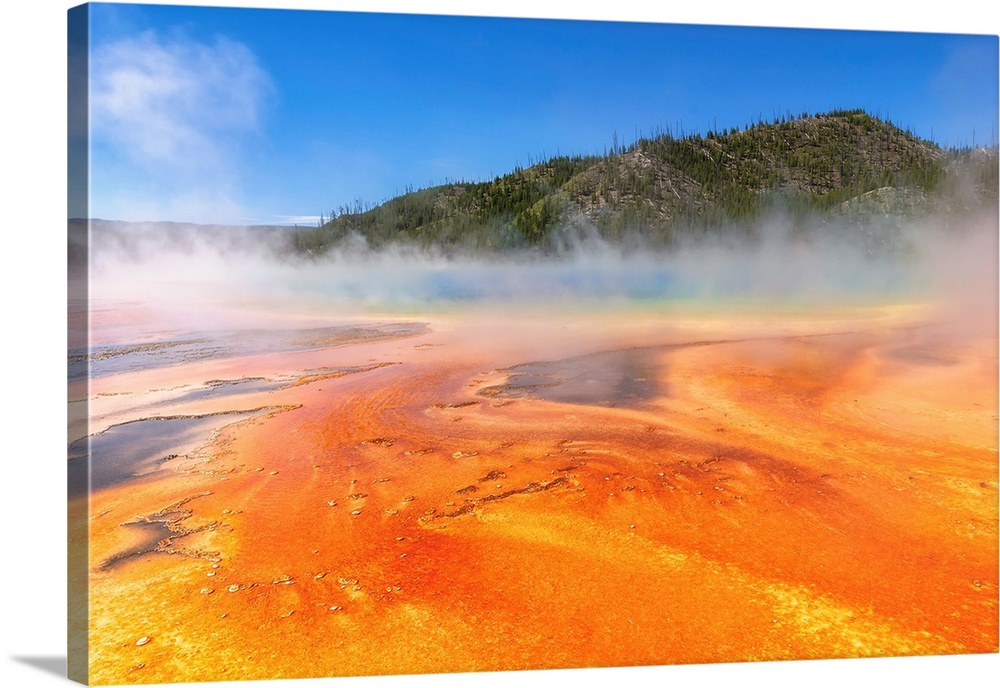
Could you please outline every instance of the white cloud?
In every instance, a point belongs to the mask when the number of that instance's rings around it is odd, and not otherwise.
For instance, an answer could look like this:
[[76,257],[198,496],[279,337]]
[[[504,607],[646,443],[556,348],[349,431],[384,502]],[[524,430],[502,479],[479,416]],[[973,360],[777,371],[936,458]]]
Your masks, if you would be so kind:
[[[225,196],[219,208],[231,212],[239,206],[240,158],[248,139],[260,133],[266,97],[274,90],[270,79],[247,46],[221,37],[209,45],[182,38],[164,39],[152,31],[97,47],[91,58],[90,101],[92,141],[97,152],[91,178],[95,188],[93,214],[101,215],[103,208],[125,214],[129,207],[162,214],[152,219],[218,220],[222,218],[199,218],[184,210],[184,199]],[[176,217],[178,205],[184,217]]]

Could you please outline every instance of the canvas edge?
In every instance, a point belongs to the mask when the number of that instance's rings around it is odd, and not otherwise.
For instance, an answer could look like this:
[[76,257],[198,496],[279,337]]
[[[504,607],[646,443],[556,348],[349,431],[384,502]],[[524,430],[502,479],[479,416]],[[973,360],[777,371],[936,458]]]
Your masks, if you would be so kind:
[[[85,684],[89,684],[89,593],[88,589],[90,477],[89,453],[75,459],[69,449],[75,428],[86,427],[89,422],[88,393],[73,397],[70,365],[74,356],[85,355],[89,337],[88,285],[89,281],[89,165],[89,108],[88,95],[90,14],[88,5],[84,4],[67,9],[67,270],[67,611],[67,679]],[[89,369],[82,381],[85,390],[89,383]]]

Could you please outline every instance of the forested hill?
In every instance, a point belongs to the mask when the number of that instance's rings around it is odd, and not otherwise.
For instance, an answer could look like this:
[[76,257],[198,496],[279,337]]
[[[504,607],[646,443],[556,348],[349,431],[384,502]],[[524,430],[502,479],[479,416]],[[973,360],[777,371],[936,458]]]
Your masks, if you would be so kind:
[[935,211],[968,212],[981,205],[997,206],[997,149],[945,150],[860,110],[844,110],[759,124],[740,129],[677,137],[668,131],[612,149],[603,155],[552,158],[488,181],[457,182],[407,193],[371,208],[340,209],[321,227],[296,235],[296,250],[317,254],[344,242],[363,238],[370,247],[399,243],[478,251],[502,251],[529,247],[552,248],[569,227],[596,233],[611,242],[637,236],[651,245],[666,245],[684,235],[751,231],[755,220],[777,211],[796,222],[823,222],[845,213],[862,225],[866,218],[916,215]]

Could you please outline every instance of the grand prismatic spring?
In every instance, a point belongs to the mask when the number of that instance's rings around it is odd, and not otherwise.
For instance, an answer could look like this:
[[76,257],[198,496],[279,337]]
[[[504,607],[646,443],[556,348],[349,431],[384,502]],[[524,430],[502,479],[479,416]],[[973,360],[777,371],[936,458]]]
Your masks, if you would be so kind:
[[[70,316],[89,317],[89,342],[71,362],[70,404],[87,404],[90,421],[71,429],[70,472],[90,470],[90,492],[71,493],[70,509],[84,526],[70,537],[89,538],[89,672],[94,683],[131,683],[993,652],[997,651],[997,334],[995,232],[971,230],[914,256],[901,268],[860,260],[858,271],[802,248],[730,259],[710,250],[662,263],[581,254],[560,262],[523,265],[420,259],[404,255],[300,267],[256,265],[241,278],[187,253],[158,258],[159,271],[95,261],[89,299]],[[714,295],[693,274],[726,280]],[[837,288],[834,273],[864,288]]]

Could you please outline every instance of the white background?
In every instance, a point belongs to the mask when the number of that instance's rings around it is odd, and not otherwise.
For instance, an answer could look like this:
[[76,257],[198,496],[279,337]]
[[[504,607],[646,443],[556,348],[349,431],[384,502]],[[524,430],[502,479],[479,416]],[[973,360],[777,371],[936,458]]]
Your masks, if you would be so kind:
[[[3,490],[0,547],[0,616],[3,626],[3,645],[0,651],[0,685],[22,687],[64,685],[65,635],[65,234],[66,200],[65,170],[66,10],[76,3],[51,0],[5,2],[0,21],[1,79],[0,132],[0,252],[4,314],[0,371],[0,426],[5,443],[0,446],[0,484]],[[854,0],[825,3],[775,1],[691,3],[684,7],[650,8],[650,0],[617,0],[598,3],[547,0],[364,2],[342,0],[244,1],[217,0],[210,4],[227,5],[546,17],[998,34],[998,10],[982,0],[952,0],[933,4]],[[835,661],[492,674],[199,684],[207,687],[244,685],[263,688],[427,686],[541,686],[569,680],[579,685],[733,685],[768,686],[901,685],[908,686],[977,685],[1000,678],[1000,654],[962,657]]]

